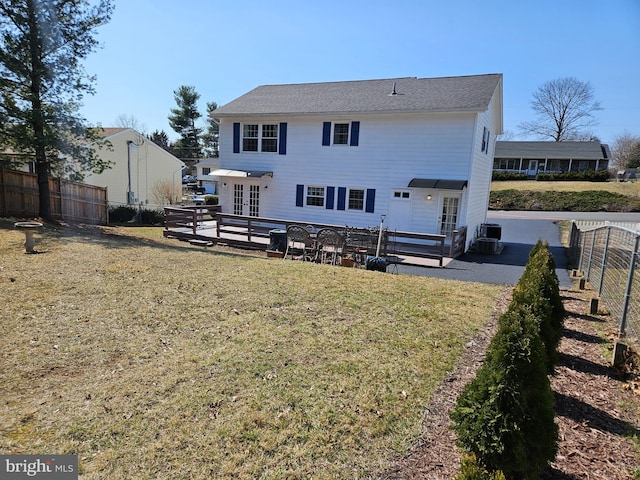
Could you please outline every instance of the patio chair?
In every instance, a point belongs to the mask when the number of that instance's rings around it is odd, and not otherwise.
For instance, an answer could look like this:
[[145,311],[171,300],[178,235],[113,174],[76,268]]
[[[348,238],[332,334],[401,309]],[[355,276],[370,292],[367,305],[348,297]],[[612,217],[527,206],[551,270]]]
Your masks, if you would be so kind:
[[332,228],[321,228],[316,234],[316,242],[319,244],[321,261],[323,263],[330,263],[335,266],[342,255],[346,244],[344,237],[336,230]]
[[317,257],[313,238],[312,238],[310,233],[303,227],[296,225],[289,225],[286,230],[287,234],[287,246],[285,251],[284,258],[286,259],[290,251],[292,260],[294,257],[294,252],[297,251],[302,250],[302,261],[315,261]]

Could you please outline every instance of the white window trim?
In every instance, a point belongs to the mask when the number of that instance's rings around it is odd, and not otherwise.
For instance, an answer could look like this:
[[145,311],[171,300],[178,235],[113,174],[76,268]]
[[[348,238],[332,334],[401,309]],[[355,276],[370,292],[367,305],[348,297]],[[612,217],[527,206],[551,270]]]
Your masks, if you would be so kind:
[[[343,121],[333,121],[331,127],[331,145],[340,146],[350,146],[352,131],[352,122],[347,120]],[[335,128],[336,124],[346,124],[348,130],[347,139],[346,143],[335,143]]]
[[[240,142],[241,152],[246,153],[250,153],[254,154],[258,153],[263,154],[278,154],[280,146],[280,139],[281,131],[279,123],[269,123],[251,122],[241,123],[241,137]],[[276,144],[276,150],[272,152],[266,152],[262,151],[263,131],[263,125],[275,125],[277,129],[277,135],[275,138]],[[244,150],[244,142],[245,138],[254,138],[252,137],[245,137],[244,134],[245,125],[258,125],[257,150]],[[267,139],[272,140],[274,137],[270,137]]]
[[[346,194],[346,204],[345,206],[347,211],[351,210],[356,211],[365,211],[367,198],[366,199],[367,192],[367,188],[352,187],[348,187]],[[350,203],[351,193],[353,191],[362,191],[362,208],[359,209],[350,207]]]
[[[305,196],[304,203],[305,207],[316,208],[325,208],[326,194],[326,187],[317,185],[305,185]],[[313,198],[322,198],[322,205],[310,205],[308,202],[309,197],[310,199],[309,190],[310,188],[317,188],[322,190],[322,197],[314,195],[310,197]]]
[[[391,199],[395,201],[399,201],[410,202],[411,200],[412,194],[411,190],[405,189],[392,189]],[[396,192],[397,193],[401,194],[399,196],[395,196]]]

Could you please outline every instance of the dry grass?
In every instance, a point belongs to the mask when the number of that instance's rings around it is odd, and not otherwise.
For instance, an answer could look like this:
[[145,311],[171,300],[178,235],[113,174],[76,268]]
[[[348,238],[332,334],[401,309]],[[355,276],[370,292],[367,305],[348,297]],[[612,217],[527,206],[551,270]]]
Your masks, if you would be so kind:
[[491,190],[496,191],[513,189],[517,190],[536,191],[568,191],[572,192],[581,191],[608,191],[634,197],[640,196],[640,183],[634,182],[593,182],[571,181],[556,181],[552,182],[538,181],[494,181],[491,185]]
[[79,453],[82,478],[192,479],[219,478],[361,478],[381,472],[395,456],[403,455],[418,435],[425,406],[470,337],[487,323],[502,287],[406,276],[265,258],[220,248],[204,249],[161,237],[161,229],[50,229],[37,236],[39,255],[22,254],[23,235],[7,221],[0,222],[0,369],[0,449],[5,453]]

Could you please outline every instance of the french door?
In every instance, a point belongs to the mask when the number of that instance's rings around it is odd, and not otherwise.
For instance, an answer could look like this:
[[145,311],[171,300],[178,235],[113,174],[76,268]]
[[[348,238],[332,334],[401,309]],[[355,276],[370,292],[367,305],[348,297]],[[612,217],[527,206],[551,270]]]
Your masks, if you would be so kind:
[[457,225],[458,219],[460,196],[444,196],[442,203],[442,213],[440,219],[440,234],[450,238]]
[[260,194],[260,189],[259,185],[249,185],[248,191],[247,193],[244,184],[234,184],[233,195],[233,214],[240,215],[257,217],[259,216]]

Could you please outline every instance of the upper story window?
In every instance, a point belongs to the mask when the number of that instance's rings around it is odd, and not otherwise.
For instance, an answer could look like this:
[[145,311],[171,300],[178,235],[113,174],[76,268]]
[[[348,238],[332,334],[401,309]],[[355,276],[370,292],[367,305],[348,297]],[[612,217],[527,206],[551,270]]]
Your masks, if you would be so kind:
[[353,121],[351,122],[323,122],[322,143],[323,146],[338,145],[359,146],[360,121]]
[[278,124],[244,124],[242,132],[242,150],[246,152],[278,152]]
[[202,170],[202,175],[209,175],[211,171],[211,167],[203,167]]
[[346,145],[348,144],[349,136],[349,123],[335,123],[333,129],[334,127],[333,134],[333,144]]
[[489,130],[485,127],[483,127],[483,134],[481,151],[485,153],[489,153],[489,146],[490,134]]
[[325,191],[325,187],[309,186],[307,187],[306,206],[318,206],[323,207],[324,205]]

